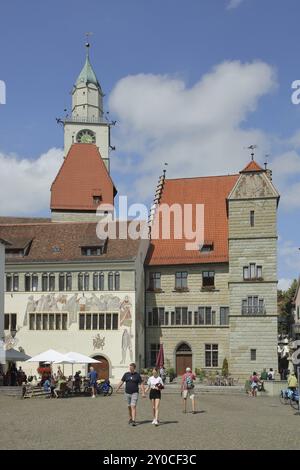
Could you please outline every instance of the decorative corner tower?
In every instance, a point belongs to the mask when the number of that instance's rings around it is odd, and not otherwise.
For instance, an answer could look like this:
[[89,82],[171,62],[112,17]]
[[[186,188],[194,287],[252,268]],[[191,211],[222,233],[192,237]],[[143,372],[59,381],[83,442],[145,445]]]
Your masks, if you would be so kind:
[[240,172],[240,176],[228,198],[229,248],[230,343],[230,370],[232,374],[241,376],[241,370],[246,378],[255,371],[260,372],[264,368],[270,368],[277,369],[277,208],[279,200],[279,195],[272,182],[270,170],[263,169],[255,162],[252,153],[252,161]]
[[110,123],[105,120],[103,109],[103,93],[99,82],[90,62],[89,51],[90,45],[87,41],[86,45],[86,58],[85,63],[72,89],[72,114],[64,119],[64,154],[67,155],[72,144],[77,143],[84,143],[95,144],[98,148],[102,158],[109,172],[110,127]]

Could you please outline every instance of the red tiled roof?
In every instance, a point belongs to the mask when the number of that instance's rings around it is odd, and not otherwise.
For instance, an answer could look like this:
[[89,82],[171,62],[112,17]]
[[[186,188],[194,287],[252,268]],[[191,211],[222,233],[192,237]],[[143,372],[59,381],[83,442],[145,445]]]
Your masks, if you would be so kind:
[[254,160],[251,160],[248,164],[241,172],[242,173],[247,172],[264,171],[262,167]]
[[102,195],[102,204],[113,204],[115,194],[116,190],[96,145],[77,143],[72,145],[51,187],[51,210],[61,210],[96,211],[97,207],[94,202],[93,195]]
[[204,204],[204,235],[205,243],[209,244],[213,243],[213,251],[209,252],[201,252],[197,250],[190,251],[185,249],[186,239],[177,240],[173,238],[173,231],[171,226],[171,240],[165,240],[160,239],[156,240],[152,239],[146,262],[149,265],[163,265],[192,264],[222,262],[228,262],[228,240],[227,197],[237,181],[240,175],[230,175],[226,176],[220,176],[189,178],[175,179],[165,180],[160,204],[165,203],[171,205],[175,203],[182,205],[187,204]]

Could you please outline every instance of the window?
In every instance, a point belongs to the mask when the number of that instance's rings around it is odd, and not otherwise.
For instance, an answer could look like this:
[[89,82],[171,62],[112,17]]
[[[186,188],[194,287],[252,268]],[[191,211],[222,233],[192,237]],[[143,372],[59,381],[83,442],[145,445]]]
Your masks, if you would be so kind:
[[16,330],[17,328],[17,315],[15,314],[4,314],[4,330],[10,330],[8,331]]
[[251,361],[256,361],[256,349],[250,349],[250,357]]
[[72,275],[71,273],[67,273],[66,276],[66,290],[68,291],[72,291]]
[[115,290],[120,290],[120,276],[119,272],[116,272],[114,275],[115,286]]
[[152,272],[150,273],[149,284],[149,289],[152,290],[157,290],[161,289],[161,273],[159,272]]
[[255,212],[256,211],[252,210],[250,212],[250,226],[253,227],[254,227],[255,223]]
[[55,274],[50,274],[49,277],[49,291],[55,291],[56,285],[55,278]]
[[119,326],[119,313],[96,313],[92,314],[86,313],[79,313],[79,330],[118,330]]
[[111,328],[111,314],[106,314],[106,330],[110,330]]
[[111,271],[108,275],[108,290],[113,290],[113,283],[114,279],[113,274]]
[[260,298],[257,296],[250,296],[246,299],[242,299],[242,315],[264,315],[265,313],[264,299]]
[[212,243],[210,244],[205,244],[200,248],[200,252],[203,253],[205,253],[213,251],[214,248]]
[[84,290],[87,291],[89,290],[89,275],[90,274],[86,273],[84,275]]
[[192,317],[190,313],[189,315],[188,308],[186,307],[178,307],[176,308],[175,309],[175,324],[178,325],[188,325],[192,324]]
[[214,325],[216,322],[216,316],[215,311],[212,310],[212,307],[199,307],[197,312],[196,310],[194,313],[194,324],[197,325]]
[[65,289],[65,275],[61,273],[60,275],[59,273],[59,291],[64,291]]
[[99,247],[82,247],[81,250],[82,256],[101,256],[103,253],[103,247],[101,246],[97,246]]
[[114,330],[118,330],[118,327],[119,315],[116,313],[112,315],[113,322],[112,323],[112,329]]
[[16,274],[13,275],[9,274],[6,277],[6,291],[9,292],[17,292],[19,289],[19,276]]
[[220,307],[220,325],[228,325],[229,323],[229,307]]
[[150,366],[152,367],[156,366],[156,362],[158,353],[160,348],[160,344],[154,343],[156,344],[151,343],[153,344],[150,344]]
[[89,289],[89,275],[88,273],[82,274],[84,273],[80,273],[79,275],[78,273],[78,290],[81,291],[88,291]]
[[202,286],[205,287],[214,287],[215,281],[214,283],[215,273],[211,271],[204,271],[202,274]]
[[300,308],[298,305],[297,307],[297,318],[299,321],[300,317]]
[[205,367],[218,367],[218,344],[205,344]]
[[25,277],[25,290],[26,292],[37,291],[38,289],[38,275],[34,274],[26,274]]
[[99,314],[99,329],[102,330],[100,329],[104,330],[105,328],[105,314]]
[[44,330],[67,330],[68,324],[68,314],[66,313],[48,314],[50,313],[40,313],[36,314],[29,314],[29,330],[37,330],[39,331]]
[[98,273],[94,273],[93,278],[93,289],[94,291],[101,290],[101,291],[104,290],[104,273],[102,272]]
[[49,279],[47,274],[43,274],[42,277],[42,290],[43,292],[48,291],[48,288],[49,284],[48,279]]
[[[55,279],[55,275],[53,272],[52,274],[44,273],[42,276],[42,291],[55,291],[56,284]],[[65,281],[60,277],[64,275],[63,274],[59,276],[59,288],[64,286],[61,283]],[[65,289],[61,289],[59,290],[63,290]]]
[[248,266],[244,266],[243,271],[243,276],[244,280],[250,280],[261,279],[262,277],[262,266],[258,265],[257,265],[254,263],[250,263],[250,265]]
[[175,279],[175,289],[187,289],[187,279],[188,273],[186,272],[176,272]]

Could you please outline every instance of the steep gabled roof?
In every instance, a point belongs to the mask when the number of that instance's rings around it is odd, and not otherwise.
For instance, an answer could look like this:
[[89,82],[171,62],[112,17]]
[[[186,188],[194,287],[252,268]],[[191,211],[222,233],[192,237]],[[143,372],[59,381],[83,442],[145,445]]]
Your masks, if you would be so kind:
[[171,225],[171,237],[169,240],[159,239],[152,239],[146,262],[149,265],[164,265],[197,264],[221,262],[228,262],[228,240],[227,197],[238,179],[240,175],[229,175],[227,176],[219,176],[173,179],[166,179],[164,183],[160,204],[179,204],[182,208],[184,204],[204,204],[204,242],[209,245],[213,245],[213,251],[186,250],[185,245],[188,240],[185,238],[179,240],[174,238],[174,231]]
[[249,172],[264,171],[262,167],[254,160],[251,160],[247,165],[241,172],[242,173]]
[[101,203],[113,205],[114,197],[117,191],[96,145],[90,144],[77,143],[72,145],[51,187],[51,210],[86,211],[96,211],[97,207],[93,198],[94,194],[101,195]]

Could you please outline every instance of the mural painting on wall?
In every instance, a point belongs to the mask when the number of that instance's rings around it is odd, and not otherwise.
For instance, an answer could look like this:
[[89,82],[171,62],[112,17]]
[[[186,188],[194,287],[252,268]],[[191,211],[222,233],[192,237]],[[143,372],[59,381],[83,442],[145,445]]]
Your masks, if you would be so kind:
[[[33,295],[29,296],[25,313],[24,326],[28,325],[28,319],[29,313],[50,313],[69,312],[69,324],[76,323],[78,320],[78,312],[93,312],[120,311],[120,316],[122,315],[126,317],[126,321],[131,320],[131,315],[129,304],[131,307],[131,303],[127,295],[122,301],[118,296],[110,294],[105,294],[98,296],[94,293],[89,294],[85,293],[75,293],[74,295],[49,293],[50,294],[43,294],[38,298]],[[123,315],[121,312],[121,307],[124,303],[122,309]]]

